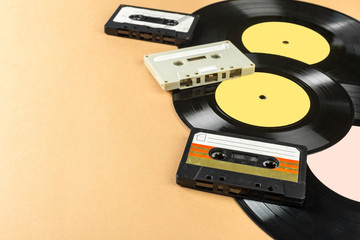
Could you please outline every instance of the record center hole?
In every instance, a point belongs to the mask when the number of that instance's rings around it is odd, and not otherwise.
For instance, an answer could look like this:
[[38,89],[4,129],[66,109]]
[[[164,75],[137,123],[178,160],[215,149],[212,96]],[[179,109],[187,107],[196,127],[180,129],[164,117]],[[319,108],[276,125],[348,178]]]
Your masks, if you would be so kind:
[[285,44],[289,44],[289,41],[286,41],[286,40],[281,43]]
[[267,97],[265,95],[261,95],[258,97],[262,100],[265,100]]

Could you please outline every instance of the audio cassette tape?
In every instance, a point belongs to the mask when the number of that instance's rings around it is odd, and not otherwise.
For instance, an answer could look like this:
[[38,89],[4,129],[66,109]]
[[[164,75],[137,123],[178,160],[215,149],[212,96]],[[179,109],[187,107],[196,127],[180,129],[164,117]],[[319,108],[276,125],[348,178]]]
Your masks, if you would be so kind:
[[249,60],[246,56],[229,41],[221,41],[219,42],[190,47],[180,49],[166,52],[147,55],[144,58],[145,64],[156,80],[164,90],[184,89],[219,82],[254,73],[255,69],[255,64]]
[[193,129],[190,134],[185,150],[176,175],[176,182],[182,186],[204,191],[235,197],[247,198],[284,205],[301,206],[305,199],[305,194],[306,186],[305,182],[306,174],[306,147],[292,144],[276,142],[276,141],[232,134],[201,129]]
[[177,45],[184,44],[192,38],[194,29],[198,20],[199,16],[197,15],[174,12],[160,10],[126,5],[120,5],[119,7],[105,25],[105,33],[112,35],[148,41],[173,45]]

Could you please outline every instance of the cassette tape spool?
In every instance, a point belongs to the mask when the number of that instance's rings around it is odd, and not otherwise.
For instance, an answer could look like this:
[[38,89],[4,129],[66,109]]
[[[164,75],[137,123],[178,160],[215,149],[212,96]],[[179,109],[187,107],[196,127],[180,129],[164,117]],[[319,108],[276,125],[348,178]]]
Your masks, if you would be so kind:
[[241,197],[284,205],[297,206],[301,206],[305,200],[306,156],[306,148],[302,146],[283,143],[262,139],[200,129],[193,129],[191,133],[180,164],[177,173],[177,183],[182,186],[219,194],[235,197]]
[[184,89],[194,87],[210,84],[246,75],[252,74],[255,70],[255,64],[251,61],[229,41],[221,41],[219,42],[190,47],[166,52],[147,55],[144,58],[145,64],[156,80],[164,90]]
[[192,38],[194,29],[198,20],[199,16],[197,15],[174,12],[126,5],[120,5],[119,7],[105,25],[105,33],[111,35],[161,43],[173,45],[177,45],[184,44]]

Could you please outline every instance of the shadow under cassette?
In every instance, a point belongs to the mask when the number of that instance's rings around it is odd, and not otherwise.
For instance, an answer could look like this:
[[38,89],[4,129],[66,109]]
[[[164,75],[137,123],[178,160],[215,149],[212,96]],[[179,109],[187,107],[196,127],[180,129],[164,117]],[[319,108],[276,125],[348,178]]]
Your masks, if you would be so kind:
[[237,0],[216,3],[205,7],[195,12],[200,18],[193,39],[186,46],[191,46],[225,40],[229,40],[244,53],[263,53],[279,55],[297,60],[311,65],[335,80],[340,82],[348,92],[353,102],[355,109],[354,125],[360,125],[360,67],[360,22],[355,19],[333,10],[312,4],[299,1],[277,0]]

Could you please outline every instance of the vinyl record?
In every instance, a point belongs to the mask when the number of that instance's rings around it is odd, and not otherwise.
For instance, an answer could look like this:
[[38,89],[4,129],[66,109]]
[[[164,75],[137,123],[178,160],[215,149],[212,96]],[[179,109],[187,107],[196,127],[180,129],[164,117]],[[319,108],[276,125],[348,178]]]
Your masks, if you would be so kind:
[[307,172],[307,186],[306,199],[303,206],[299,208],[284,206],[256,201],[234,198],[254,222],[260,226],[263,230],[273,238],[278,240],[297,239],[305,240],[310,239],[322,239],[326,240],[335,239],[360,239],[360,203],[346,198],[334,192],[328,188],[318,180],[308,167]]
[[354,103],[355,109],[354,125],[360,125],[360,67],[360,22],[339,12],[312,4],[298,1],[280,0],[238,0],[220,2],[204,7],[194,13],[201,16],[196,29],[195,35],[188,45],[196,45],[225,40],[231,40],[243,53],[263,53],[274,54],[295,59],[312,65],[327,75],[345,85],[346,89],[352,89],[348,92]]
[[173,92],[173,103],[178,114],[188,127],[193,127],[234,133],[277,140],[306,146],[310,154],[319,151],[334,144],[344,137],[350,129],[354,114],[351,99],[341,85],[324,74],[308,65],[298,61],[278,56],[265,54],[246,54],[256,65],[256,70],[254,74],[236,79],[225,81],[219,84],[207,85]]

